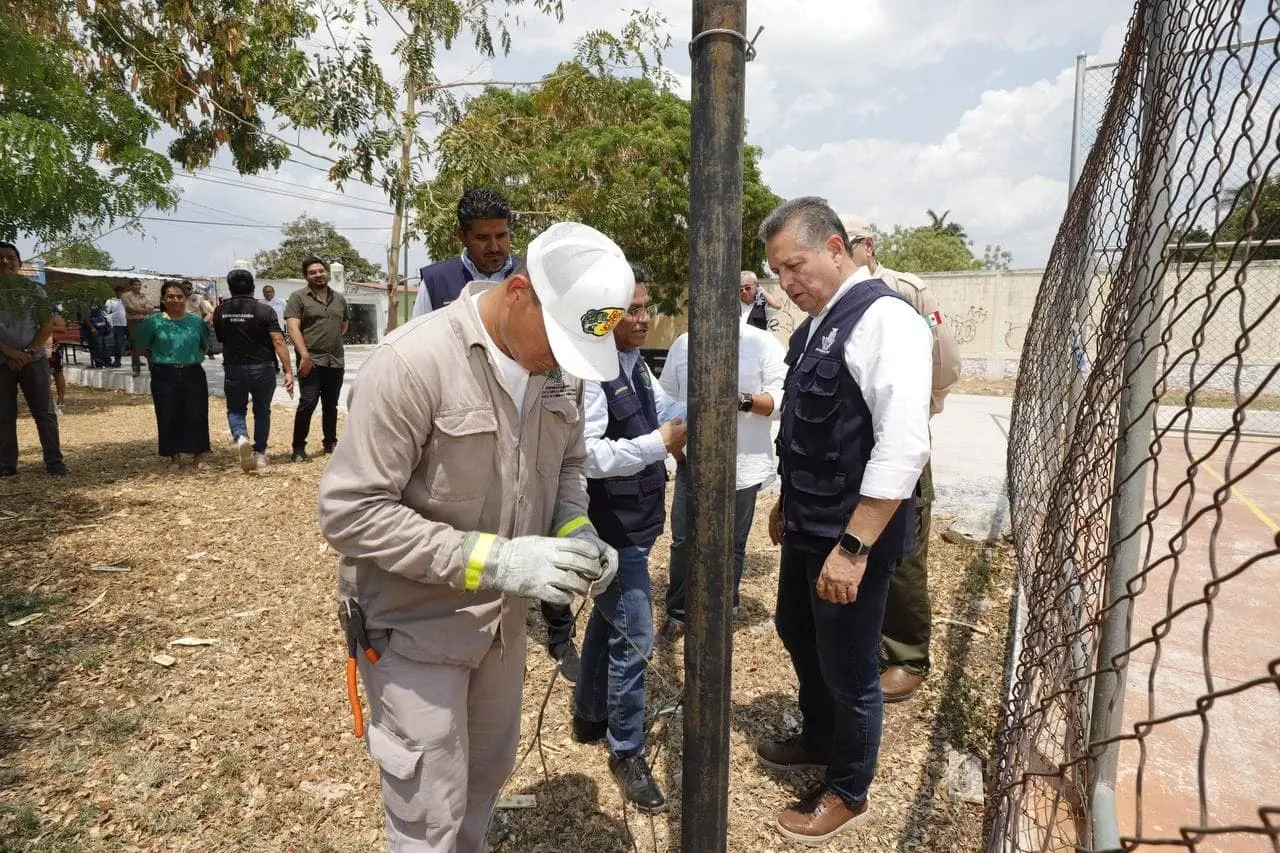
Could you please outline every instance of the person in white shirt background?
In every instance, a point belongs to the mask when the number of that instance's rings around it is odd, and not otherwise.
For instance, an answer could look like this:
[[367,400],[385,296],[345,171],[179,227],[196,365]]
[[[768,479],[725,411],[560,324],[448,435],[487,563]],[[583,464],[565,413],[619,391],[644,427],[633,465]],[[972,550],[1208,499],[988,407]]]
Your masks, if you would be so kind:
[[[734,526],[734,570],[733,607],[736,615],[739,604],[739,587],[744,569],[746,546],[754,518],[756,499],[761,488],[773,475],[776,467],[771,426],[782,398],[783,382],[786,374],[785,351],[774,335],[746,323],[744,319],[739,328],[737,445]],[[687,521],[688,462],[682,459],[677,463],[670,522],[671,542],[669,566],[669,583],[666,599],[666,619],[658,637],[659,646],[668,645],[684,636],[686,621],[686,583],[688,575],[689,547],[686,541]],[[679,336],[670,347],[659,381],[660,386],[676,401],[688,403],[688,332]]]
[[277,297],[275,289],[270,285],[264,285],[262,289],[262,301],[268,304],[276,314],[279,325],[282,330],[287,328],[284,318],[284,314],[286,303],[284,299]]
[[740,321],[761,330],[768,330],[768,321],[782,306],[781,298],[768,292],[760,283],[757,275],[753,272],[745,270],[740,273],[739,291],[740,307]]
[[770,538],[782,546],[775,624],[797,674],[801,730],[797,736],[757,743],[757,759],[774,769],[824,768],[823,782],[778,816],[776,826],[785,836],[805,843],[820,844],[866,819],[880,744],[884,707],[879,668],[880,635],[891,577],[914,544],[913,503],[930,448],[928,421],[932,374],[932,343],[929,327],[906,299],[854,262],[844,226],[824,199],[808,197],[787,201],[766,218],[759,230],[771,269],[779,275],[781,288],[808,317],[791,337],[777,446],[782,492],[770,516]]
[[112,367],[120,367],[128,334],[126,309],[122,297],[123,292],[127,289],[127,285],[123,283],[118,283],[113,288],[115,296],[107,301],[105,309],[112,327],[112,350],[113,360]]

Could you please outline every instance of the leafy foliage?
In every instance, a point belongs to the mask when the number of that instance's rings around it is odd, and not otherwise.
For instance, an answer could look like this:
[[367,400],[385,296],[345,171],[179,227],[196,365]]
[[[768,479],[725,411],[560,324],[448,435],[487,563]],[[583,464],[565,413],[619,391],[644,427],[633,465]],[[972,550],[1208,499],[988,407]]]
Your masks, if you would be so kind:
[[929,225],[911,228],[896,225],[890,233],[878,236],[876,243],[876,255],[880,262],[893,269],[917,273],[969,270],[981,268],[983,264],[975,259],[967,244],[961,238]]
[[981,266],[986,269],[1005,271],[1010,269],[1013,254],[998,244],[988,244],[984,249],[984,254]]
[[77,239],[40,252],[40,256],[47,265],[99,270],[111,270],[114,266],[114,260],[110,253],[96,246],[88,240]]
[[109,282],[99,279],[78,279],[41,286],[36,282],[23,276],[8,274],[0,274],[0,311],[15,317],[34,318],[41,322],[49,317],[54,306],[58,307],[70,323],[74,323],[81,310],[93,304],[102,305],[111,297],[113,292]]
[[[676,312],[680,307],[689,276],[689,186],[691,113],[688,103],[652,80],[599,74],[579,63],[565,63],[543,79],[536,91],[513,91],[491,88],[467,105],[465,116],[441,133],[437,143],[438,175],[415,194],[418,223],[433,258],[443,258],[457,252],[455,203],[465,188],[488,185],[504,192],[516,213],[512,249],[520,254],[529,240],[552,221],[569,218],[592,225],[615,239],[631,259],[645,266],[652,280],[650,293],[663,312]],[[781,200],[763,184],[758,167],[759,149],[747,146],[744,164],[744,210],[742,240],[744,268],[760,267],[764,249],[754,237],[759,223]]]
[[134,99],[120,71],[100,63],[69,24],[76,19],[74,5],[66,0],[20,0],[0,4],[0,167],[0,238],[13,239],[19,234],[30,234],[45,242],[129,219],[146,208],[171,208],[177,200],[171,188],[172,170],[167,159],[145,147],[149,137],[159,125]]
[[281,227],[285,238],[277,248],[258,252],[253,259],[257,275],[263,278],[302,278],[301,263],[306,256],[314,254],[329,262],[341,261],[351,281],[375,281],[384,278],[384,272],[375,264],[362,257],[347,238],[338,232],[333,224],[304,214]]

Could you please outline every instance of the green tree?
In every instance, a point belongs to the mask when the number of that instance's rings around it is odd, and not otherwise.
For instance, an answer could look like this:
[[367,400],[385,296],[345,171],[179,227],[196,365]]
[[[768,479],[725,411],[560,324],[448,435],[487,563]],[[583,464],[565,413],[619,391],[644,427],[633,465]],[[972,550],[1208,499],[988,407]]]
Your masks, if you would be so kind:
[[114,268],[114,261],[110,253],[98,247],[88,240],[78,239],[39,252],[37,256],[50,266],[70,267],[84,269],[110,270]]
[[963,242],[969,243],[968,236],[963,226],[958,223],[946,221],[951,211],[947,210],[939,215],[932,209],[926,209],[926,215],[931,219],[928,227],[947,235],[959,238]]
[[76,5],[68,0],[18,0],[0,5],[0,238],[13,239],[24,233],[46,243],[131,218],[149,208],[171,208],[177,200],[171,187],[172,170],[168,160],[145,145],[159,124],[134,100],[122,75],[100,64],[73,25]]
[[281,227],[285,238],[277,248],[258,252],[253,258],[258,277],[266,278],[302,278],[301,263],[307,255],[316,255],[327,262],[341,261],[350,281],[375,281],[383,279],[384,273],[378,266],[361,256],[348,239],[337,231],[334,225],[304,214]]
[[999,244],[988,244],[984,250],[984,255],[981,264],[982,268],[1003,271],[1009,270],[1012,262],[1012,253],[1005,249]]
[[[1224,257],[1234,253],[1238,257],[1243,257],[1246,244],[1267,241],[1270,245],[1256,246],[1248,253],[1251,259],[1280,259],[1280,177],[1265,178],[1260,187],[1251,182],[1226,193],[1227,201],[1223,206],[1228,212],[1219,229],[1217,240],[1219,253]],[[1239,242],[1240,248],[1233,248]]]
[[876,254],[880,262],[891,268],[916,273],[969,270],[982,268],[983,263],[975,258],[964,240],[932,225],[909,228],[894,226],[891,232],[879,236],[876,243]]
[[[438,174],[414,195],[419,226],[432,257],[443,258],[456,253],[456,201],[466,188],[486,185],[502,190],[516,211],[512,250],[520,254],[531,237],[556,219],[572,219],[592,225],[615,239],[631,259],[645,266],[652,280],[651,295],[664,313],[680,311],[689,276],[689,222],[690,110],[688,102],[649,79],[625,78],[596,73],[578,63],[565,63],[545,78],[536,91],[488,90],[468,104],[462,119],[442,132],[437,142]],[[759,268],[764,259],[763,248],[754,237],[760,222],[781,200],[763,184],[758,165],[759,149],[747,145],[744,162],[743,269]]]

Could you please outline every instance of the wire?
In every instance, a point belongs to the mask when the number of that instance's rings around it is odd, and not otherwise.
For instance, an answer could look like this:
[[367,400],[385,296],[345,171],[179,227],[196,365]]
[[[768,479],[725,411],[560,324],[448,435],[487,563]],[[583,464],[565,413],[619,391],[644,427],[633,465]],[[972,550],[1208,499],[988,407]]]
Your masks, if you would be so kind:
[[240,183],[224,180],[218,177],[195,174],[183,174],[179,177],[227,187],[250,190],[284,197],[347,208],[364,212],[386,215],[394,213],[391,209],[380,209],[297,193],[290,193],[282,190],[245,183]]
[[[242,179],[252,179],[279,185],[294,189],[298,189],[298,184],[285,180],[257,174],[249,175],[244,175],[234,169],[214,165],[208,168],[216,171],[224,172]],[[373,204],[383,203],[384,199],[371,199],[358,196],[349,195],[342,191],[311,187],[306,187],[305,191],[311,193],[318,193],[330,195],[350,201],[358,201]],[[250,182],[245,186],[253,186]],[[369,186],[374,186],[370,184],[363,184]]]
[[[257,223],[242,222],[238,223],[228,222],[211,222],[204,220],[199,220],[152,216],[140,216],[135,217],[142,220],[176,224],[186,224],[201,225],[213,227],[254,228],[273,227]],[[338,230],[363,231],[383,231],[388,230],[388,226],[355,226],[345,227]]]

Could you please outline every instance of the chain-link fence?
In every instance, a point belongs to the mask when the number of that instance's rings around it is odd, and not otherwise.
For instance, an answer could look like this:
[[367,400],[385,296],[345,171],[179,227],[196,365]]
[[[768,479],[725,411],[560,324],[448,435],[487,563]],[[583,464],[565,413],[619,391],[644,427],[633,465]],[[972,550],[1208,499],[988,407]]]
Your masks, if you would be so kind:
[[1280,377],[1280,174],[1276,174],[1280,109],[1279,4],[1198,0],[1138,0],[1120,62],[1082,71],[1076,143],[1087,155],[1052,253],[1025,342],[1010,431],[1009,488],[1019,564],[1020,606],[1007,706],[999,737],[990,851],[1179,849],[1205,851],[1280,851],[1280,525]]

